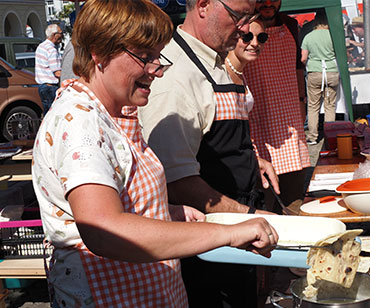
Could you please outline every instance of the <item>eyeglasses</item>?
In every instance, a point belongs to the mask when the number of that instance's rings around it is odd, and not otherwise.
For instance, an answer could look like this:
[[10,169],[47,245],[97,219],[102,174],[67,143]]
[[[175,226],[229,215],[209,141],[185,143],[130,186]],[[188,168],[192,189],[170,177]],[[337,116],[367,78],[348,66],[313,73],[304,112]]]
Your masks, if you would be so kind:
[[[145,72],[148,73],[154,74],[161,70],[162,70],[163,74],[169,67],[173,65],[173,63],[167,58],[163,55],[162,54],[157,58],[151,59],[151,60],[143,58],[137,55],[125,48],[123,48],[125,52],[134,57],[140,61],[144,64],[144,68],[143,66]],[[161,63],[154,63],[155,60],[157,60]]]
[[[268,0],[256,0],[256,3],[263,3],[267,1]],[[270,2],[277,2],[281,0],[279,0],[270,0]]]
[[64,33],[62,32],[55,32],[52,34],[57,34],[64,35]]
[[221,3],[231,16],[235,22],[236,23],[236,27],[239,29],[242,27],[247,23],[251,23],[253,21],[258,18],[259,14],[254,15],[252,14],[247,14],[243,15],[235,11],[227,5],[221,0],[217,0]]
[[[248,43],[253,40],[253,39],[255,36],[252,32],[247,32],[249,33],[245,33],[241,34],[241,37],[244,43]],[[263,44],[267,41],[268,37],[268,34],[264,32],[260,32],[256,37],[257,37],[257,41],[262,44]]]

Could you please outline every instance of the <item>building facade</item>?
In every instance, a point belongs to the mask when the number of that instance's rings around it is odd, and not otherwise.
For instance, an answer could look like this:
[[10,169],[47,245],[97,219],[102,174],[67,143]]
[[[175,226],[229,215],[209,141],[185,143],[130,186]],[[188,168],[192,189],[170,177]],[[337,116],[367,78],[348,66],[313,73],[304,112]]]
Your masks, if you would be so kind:
[[44,33],[46,26],[45,0],[25,0],[21,1],[13,0],[0,0],[0,36],[22,36],[24,37],[29,36],[38,37],[42,39],[46,38]]

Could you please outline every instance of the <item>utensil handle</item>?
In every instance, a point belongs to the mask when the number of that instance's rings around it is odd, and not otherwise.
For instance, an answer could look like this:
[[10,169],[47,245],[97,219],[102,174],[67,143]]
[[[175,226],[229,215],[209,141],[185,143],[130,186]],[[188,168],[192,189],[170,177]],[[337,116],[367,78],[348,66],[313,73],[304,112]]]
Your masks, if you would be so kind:
[[270,300],[273,306],[281,308],[285,308],[281,306],[277,303],[280,302],[282,300],[287,300],[285,299],[293,300],[293,296],[291,295],[287,295],[277,291],[272,291],[270,295]]
[[267,174],[265,172],[264,175],[267,180],[269,184],[269,187],[275,198],[277,200],[283,211],[287,211],[287,209],[285,205],[283,203],[281,199],[275,191],[271,183],[271,181]]

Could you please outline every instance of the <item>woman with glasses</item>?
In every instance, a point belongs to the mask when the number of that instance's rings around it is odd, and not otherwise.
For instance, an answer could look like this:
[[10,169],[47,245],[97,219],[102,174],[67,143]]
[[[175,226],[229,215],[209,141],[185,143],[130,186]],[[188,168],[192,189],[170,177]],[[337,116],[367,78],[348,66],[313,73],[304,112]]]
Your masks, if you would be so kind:
[[248,87],[243,71],[248,62],[255,61],[263,49],[264,44],[268,38],[268,34],[264,32],[265,28],[263,23],[259,18],[251,22],[248,33],[243,33],[239,39],[237,44],[234,50],[230,51],[227,56],[225,61],[227,70],[231,78],[235,84],[244,85],[246,89],[246,101],[248,113],[252,110],[254,102],[253,96]]
[[54,247],[47,271],[53,307],[187,307],[187,297],[181,276],[178,258],[197,254],[222,246],[234,246],[270,257],[271,245],[276,244],[279,235],[262,217],[231,226],[197,222],[204,220],[204,215],[188,206],[168,206],[166,184],[162,165],[151,150],[143,141],[136,115],[137,107],[147,105],[151,82],[157,77],[161,77],[171,62],[159,53],[172,37],[173,28],[169,17],[148,0],[88,0],[80,12],[75,23],[72,39],[75,52],[73,68],[79,79],[65,80],[52,107],[44,119],[35,142],[33,171],[34,187],[38,199],[47,241]]

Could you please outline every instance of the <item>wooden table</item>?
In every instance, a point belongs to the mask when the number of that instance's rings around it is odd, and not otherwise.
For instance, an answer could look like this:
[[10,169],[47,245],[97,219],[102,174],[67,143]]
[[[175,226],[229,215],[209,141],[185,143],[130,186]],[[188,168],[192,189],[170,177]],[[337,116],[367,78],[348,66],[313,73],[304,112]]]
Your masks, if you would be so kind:
[[8,181],[27,181],[32,180],[31,170],[32,156],[32,149],[30,150],[23,151],[4,161],[0,165],[0,177],[9,177]]
[[[339,159],[335,156],[336,157],[329,157],[319,158],[311,179],[314,179],[316,174],[334,173],[338,173],[353,172],[358,168],[360,162],[364,162],[366,158],[362,155],[358,154],[351,159]],[[362,215],[354,213],[349,210],[339,213],[325,214],[307,214],[299,211],[299,215],[304,216],[318,216],[335,218],[340,220],[345,223],[365,223],[366,230],[370,228],[370,215]],[[306,198],[304,202],[308,202],[314,200],[313,198]]]
[[44,267],[44,260],[41,258],[30,258],[26,259],[5,259],[0,262],[0,308],[6,307],[4,301],[8,294],[8,290],[4,289],[4,285],[2,279],[10,278],[14,279],[46,279],[46,275]]
[[360,154],[356,155],[351,159],[338,159],[338,157],[329,157],[319,158],[319,159],[313,173],[312,177],[313,179],[316,174],[333,173],[354,172],[358,167],[360,162],[364,162],[366,158],[362,155]]
[[25,259],[6,259],[0,262],[0,279],[9,278],[35,279],[41,279],[46,278],[46,274],[44,268],[44,260],[41,258],[29,258]]

